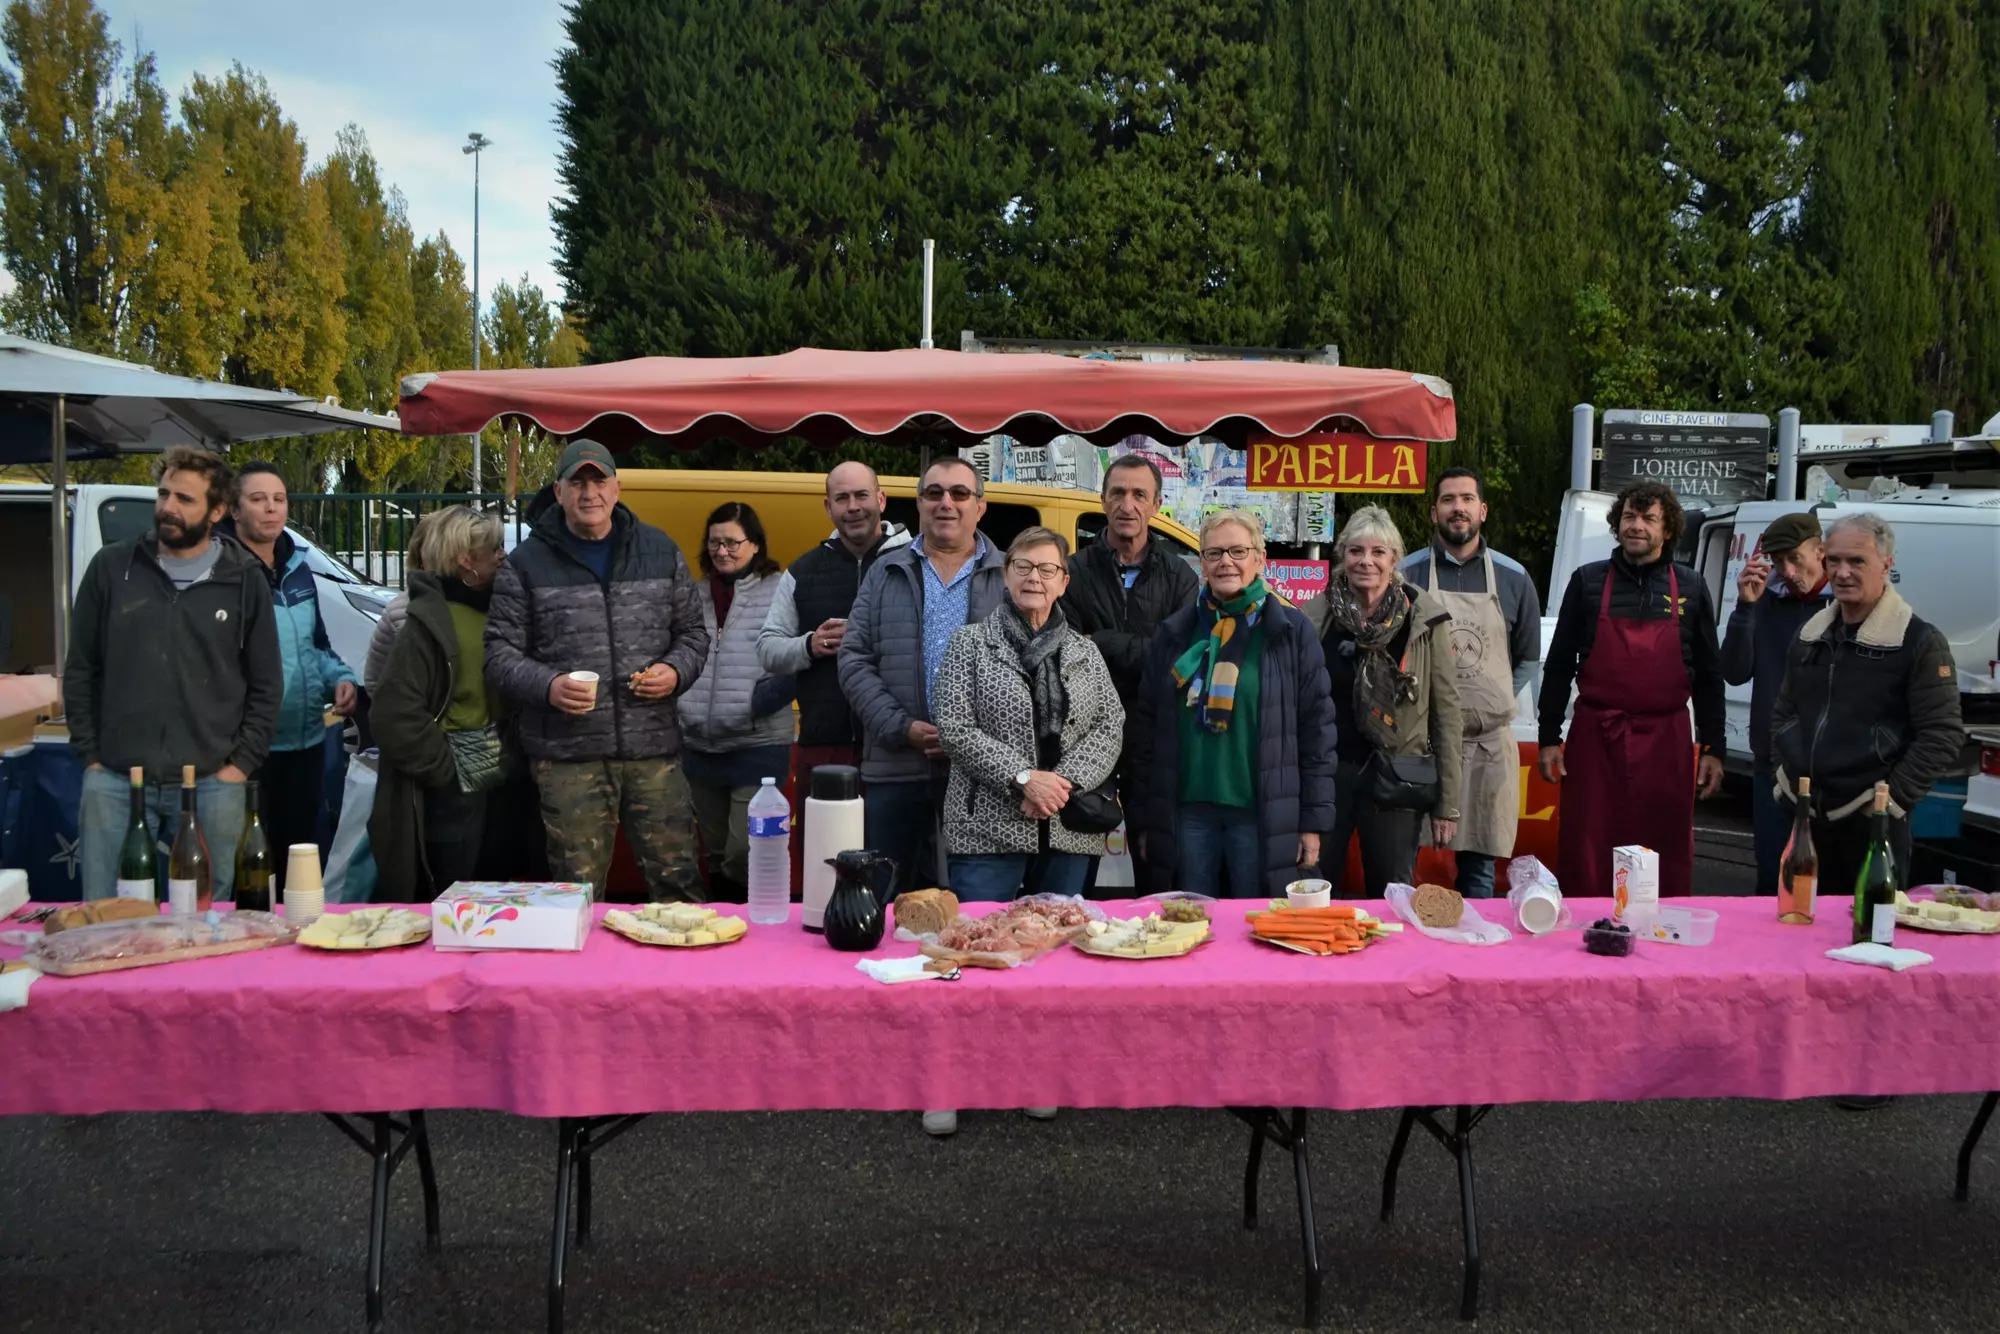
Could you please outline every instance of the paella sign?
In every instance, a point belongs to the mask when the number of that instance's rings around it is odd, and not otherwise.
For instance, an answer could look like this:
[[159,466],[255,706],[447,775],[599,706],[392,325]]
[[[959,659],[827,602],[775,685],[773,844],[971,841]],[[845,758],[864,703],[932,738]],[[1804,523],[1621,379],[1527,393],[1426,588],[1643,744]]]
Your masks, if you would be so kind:
[[1382,440],[1355,433],[1340,432],[1309,435],[1285,440],[1262,440],[1249,443],[1247,488],[1254,491],[1424,493],[1427,482],[1427,448],[1422,441]]

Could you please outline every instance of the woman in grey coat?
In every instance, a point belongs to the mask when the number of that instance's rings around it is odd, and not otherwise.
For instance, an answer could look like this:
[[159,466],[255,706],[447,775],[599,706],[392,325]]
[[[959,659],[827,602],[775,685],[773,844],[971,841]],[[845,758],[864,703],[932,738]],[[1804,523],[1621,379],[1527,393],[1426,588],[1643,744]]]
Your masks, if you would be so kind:
[[958,630],[949,643],[933,692],[933,712],[951,769],[943,816],[950,885],[960,900],[1001,900],[1038,892],[1080,894],[1092,857],[1103,852],[1104,835],[1071,832],[1058,817],[1071,793],[1096,788],[1112,774],[1122,746],[1124,712],[1103,657],[1088,638],[1070,629],[1057,602],[1067,587],[1067,541],[1047,528],[1023,530],[1008,549],[1004,570],[1007,599],[987,618]]
[[780,567],[768,554],[764,528],[752,507],[729,501],[709,515],[700,563],[704,577],[697,586],[699,603],[709,638],[708,657],[699,677],[677,703],[683,736],[681,757],[701,838],[711,901],[743,902],[747,895],[748,806],[765,776],[783,783],[789,771],[794,728],[789,695],[761,668],[756,643],[779,583]]

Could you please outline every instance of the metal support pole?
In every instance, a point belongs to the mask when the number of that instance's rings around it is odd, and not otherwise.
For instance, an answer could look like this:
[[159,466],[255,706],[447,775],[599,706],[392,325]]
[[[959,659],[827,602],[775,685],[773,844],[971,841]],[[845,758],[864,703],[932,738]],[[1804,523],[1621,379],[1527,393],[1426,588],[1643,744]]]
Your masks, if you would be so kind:
[[1799,409],[1788,407],[1780,410],[1778,422],[1777,451],[1776,500],[1788,502],[1798,500],[1798,463],[1800,424]]
[[[480,370],[480,325],[481,293],[479,240],[480,222],[480,166],[483,149],[492,144],[482,133],[474,132],[469,134],[461,152],[473,156],[475,167],[472,303],[473,309],[472,336],[472,369]],[[477,497],[482,491],[482,443],[480,431],[472,434],[471,490],[475,498],[474,507],[478,508]]]
[[1569,489],[1579,491],[1591,490],[1594,425],[1594,407],[1587,402],[1573,406],[1571,428],[1571,460]]
[[53,574],[54,667],[58,676],[62,672],[66,656],[69,622],[71,577],[67,490],[66,397],[57,394],[52,409],[51,443],[52,456],[51,547]]
[[933,349],[933,305],[935,240],[926,237],[923,241],[923,276],[922,309],[920,349]]
[[1954,437],[1954,413],[1949,410],[1938,410],[1933,413],[1930,437],[1931,443],[1948,443]]

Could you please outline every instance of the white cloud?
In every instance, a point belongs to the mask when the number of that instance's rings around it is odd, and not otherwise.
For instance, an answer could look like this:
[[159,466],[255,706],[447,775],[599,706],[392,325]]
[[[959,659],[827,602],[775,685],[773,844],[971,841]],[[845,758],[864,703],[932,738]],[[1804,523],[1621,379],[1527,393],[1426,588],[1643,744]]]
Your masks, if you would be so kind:
[[412,227],[421,236],[444,231],[470,265],[473,227],[473,170],[461,148],[469,131],[479,131],[492,140],[481,166],[479,241],[482,288],[525,275],[560,300],[549,207],[557,192],[556,81],[550,63],[564,42],[560,0],[345,0],[332,5],[291,0],[97,0],[128,53],[137,43],[155,54],[164,86],[176,96],[196,73],[216,76],[236,61],[265,77],[285,114],[296,122],[313,157],[325,156],[341,127],[353,122],[365,132],[387,183],[403,191]]

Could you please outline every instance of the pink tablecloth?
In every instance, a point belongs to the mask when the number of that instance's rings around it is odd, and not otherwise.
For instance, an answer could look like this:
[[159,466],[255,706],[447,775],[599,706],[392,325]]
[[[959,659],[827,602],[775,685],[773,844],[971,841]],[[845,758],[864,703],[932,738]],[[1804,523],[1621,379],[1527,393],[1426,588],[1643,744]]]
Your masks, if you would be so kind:
[[[1715,943],[1702,949],[1643,944],[1631,959],[1589,956],[1575,931],[1488,948],[1443,945],[1411,932],[1358,955],[1318,960],[1250,943],[1239,904],[1217,904],[1217,940],[1182,961],[1096,959],[1066,950],[1006,974],[966,970],[965,981],[881,986],[797,925],[753,928],[744,943],[697,952],[644,947],[597,929],[582,954],[441,954],[425,946],[362,956],[288,948],[81,979],[43,978],[26,1009],[0,1015],[0,1113],[220,1109],[244,1112],[479,1107],[539,1116],[698,1110],[1243,1104],[1351,1108],[1433,1103],[1985,1091],[2000,1087],[2000,938],[1899,933],[1899,943],[1931,951],[1936,963],[1901,974],[1828,961],[1823,952],[1848,941],[1842,902],[1828,902],[1813,928],[1779,926],[1769,900],[1711,900],[1723,916]],[[1576,902],[1584,921],[1606,905]]]

